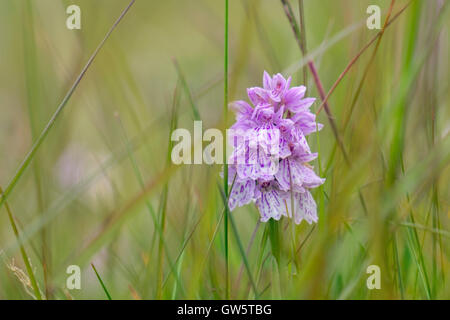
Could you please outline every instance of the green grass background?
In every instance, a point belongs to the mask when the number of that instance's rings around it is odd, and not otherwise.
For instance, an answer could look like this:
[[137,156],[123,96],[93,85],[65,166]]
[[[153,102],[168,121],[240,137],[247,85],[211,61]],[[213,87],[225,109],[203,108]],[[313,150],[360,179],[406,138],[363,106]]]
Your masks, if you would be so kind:
[[[277,223],[258,223],[259,215],[253,204],[231,212],[228,249],[229,283],[227,291],[220,166],[196,165],[173,166],[168,159],[170,130],[179,126],[193,131],[193,118],[200,117],[204,128],[223,128],[224,2],[219,0],[137,1],[110,36],[6,201],[18,228],[19,240],[14,234],[5,203],[0,209],[0,299],[30,299],[36,295],[18,243],[22,244],[43,299],[218,299],[222,298],[313,299],[450,299],[449,269],[450,129],[449,86],[449,9],[441,9],[445,1],[414,0],[385,31],[375,54],[375,43],[364,52],[329,98],[330,109],[349,160],[345,160],[323,110],[317,118],[326,126],[320,133],[308,137],[312,149],[321,155],[313,164],[327,182],[313,193],[318,205],[319,223],[313,227],[304,222],[293,229],[286,218]],[[5,191],[32,145],[46,125],[84,65],[128,2],[124,0],[0,0],[0,185]],[[275,0],[236,0],[229,3],[229,101],[246,98],[246,87],[261,85],[263,70],[293,76],[293,85],[303,84],[302,55],[280,1]],[[379,31],[366,28],[367,6],[377,4],[382,8],[382,26],[392,1],[346,0],[304,0],[304,15],[308,54],[314,62],[326,93],[356,54]],[[82,7],[82,30],[67,30],[65,8],[70,4]],[[82,268],[82,290],[66,289],[66,267],[76,264]],[[381,268],[381,290],[368,290],[366,268],[373,263]],[[308,96],[320,97],[310,73],[307,80]],[[409,2],[398,0],[394,4],[392,16]],[[299,4],[294,0],[289,1],[298,22]],[[231,114],[225,126],[233,124]],[[321,99],[312,108],[317,111]]]

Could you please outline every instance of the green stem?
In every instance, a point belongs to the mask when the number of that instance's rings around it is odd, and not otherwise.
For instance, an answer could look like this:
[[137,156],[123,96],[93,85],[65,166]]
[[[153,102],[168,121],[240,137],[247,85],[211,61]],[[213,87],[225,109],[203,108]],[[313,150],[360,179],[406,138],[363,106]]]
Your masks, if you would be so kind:
[[105,285],[96,269],[93,263],[91,263],[91,265],[101,285],[108,299],[108,300],[112,300],[111,296],[108,291]]
[[95,50],[69,90],[45,127],[28,153],[14,176],[2,195],[0,201],[0,207],[3,205],[28,167],[35,156],[36,153],[46,138],[58,118],[62,112],[90,66],[97,55],[113,31],[128,11],[135,1],[136,0],[131,0],[128,6],[123,11]]

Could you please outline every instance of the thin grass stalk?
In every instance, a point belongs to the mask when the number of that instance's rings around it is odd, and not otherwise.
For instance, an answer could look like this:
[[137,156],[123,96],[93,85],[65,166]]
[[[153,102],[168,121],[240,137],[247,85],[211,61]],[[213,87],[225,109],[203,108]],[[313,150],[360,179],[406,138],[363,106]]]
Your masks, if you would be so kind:
[[[433,88],[437,87],[438,83],[436,75],[438,75],[439,54],[437,50],[433,54],[433,58],[429,73],[433,80],[428,83],[429,88],[427,89],[433,92],[431,102],[430,100],[431,108],[429,115],[430,138],[429,143],[430,149],[433,148],[436,142],[436,117],[438,102],[437,95]],[[432,238],[433,236],[433,283],[434,295],[437,296],[437,287],[438,283],[437,266],[438,257],[437,256],[436,243],[438,243],[440,256],[442,281],[441,285],[445,288],[445,278],[442,239],[440,234],[433,233]],[[439,179],[434,182],[432,189],[433,221],[433,229],[441,229],[439,197]],[[445,9],[443,3],[440,11]],[[440,40],[438,40],[438,47],[440,44]]]
[[[139,149],[144,143],[148,137],[142,138],[138,136],[134,136],[130,141],[130,144],[123,148],[119,148],[112,153],[114,154],[100,164],[101,165],[91,174],[81,182],[74,187],[68,190],[68,192],[52,204],[42,215],[46,219],[40,219],[36,222],[28,226],[20,236],[20,241],[17,245],[9,246],[7,250],[15,251],[19,248],[18,245],[28,243],[32,236],[33,236],[49,223],[61,214],[66,206],[75,201],[76,198],[86,191],[89,186],[106,170],[111,168],[118,162],[120,162],[128,156],[130,151],[133,153]],[[29,243],[35,253],[39,256],[38,252],[34,247],[32,243]],[[149,129],[154,125],[153,123],[146,128]],[[150,132],[150,130],[144,130],[144,132]],[[16,218],[19,223],[20,221]]]
[[265,24],[261,22],[258,12],[254,3],[244,2],[245,9],[249,18],[253,20],[256,28],[256,30],[260,44],[265,52],[265,54],[271,63],[272,69],[277,70],[281,69],[280,63],[277,58],[276,54],[273,47],[270,43],[270,40],[265,30]]
[[[431,299],[431,293],[426,267],[423,256],[423,253],[418,234],[417,230],[413,227],[414,228],[408,228],[408,244],[412,253],[417,266],[416,283],[418,275],[420,275],[424,289],[427,299]],[[414,213],[410,205],[409,215],[409,219],[412,225],[415,225],[415,220]],[[401,161],[401,168],[403,175],[405,172],[403,161]],[[406,198],[408,203],[412,203],[408,192]]]
[[[20,244],[20,251],[30,280],[36,299],[41,300],[42,300],[42,298],[36,279],[30,263],[30,260],[26,252],[26,250],[23,244]],[[9,203],[5,201],[5,206],[8,216],[11,225],[15,236],[18,242],[19,242],[20,235],[19,237],[19,231],[17,227],[12,213],[10,208],[8,204]],[[0,186],[0,194],[3,194],[3,190]]]
[[165,229],[167,212],[168,190],[168,182],[164,186],[161,198],[159,214],[159,224],[161,231],[159,238],[158,247],[157,270],[156,287],[157,291],[156,292],[156,298],[161,300],[162,296],[163,273],[164,261],[164,252],[165,246],[164,233]]
[[[157,299],[161,298],[163,287],[163,280],[164,276],[163,274],[164,252],[165,247],[164,232],[166,219],[168,196],[168,181],[164,187],[162,198],[163,198],[160,218],[160,222],[161,230],[158,248],[157,280]],[[178,84],[177,84],[174,95],[173,104],[173,112],[171,120],[168,148],[166,158],[166,167],[170,167],[172,149],[173,147],[173,142],[170,136],[171,134],[176,128],[178,120]],[[194,110],[196,110],[194,103]],[[199,117],[198,111],[197,116]],[[178,277],[178,271],[177,274]]]
[[43,130],[31,148],[3,193],[0,199],[0,208],[5,202],[30,164],[34,158],[38,150],[45,140],[51,130],[73,94],[89,68],[109,37],[134,3],[136,0],[131,0],[127,7],[122,12],[118,18],[114,23],[93,53],[84,67],[67,93]]
[[282,295],[281,294],[281,275],[280,266],[277,260],[274,256],[271,256],[271,264],[272,268],[271,277],[271,299],[276,300],[281,299]]
[[256,265],[256,285],[258,286],[259,284],[262,271],[262,268],[264,264],[264,254],[268,239],[269,229],[269,225],[266,224],[261,241],[260,249],[259,252]]
[[[307,54],[307,49],[306,32],[305,23],[304,4],[304,0],[300,0],[298,1],[299,9],[299,24],[302,49],[302,53],[305,57]],[[307,67],[305,64],[302,69],[303,73],[303,82],[306,87],[308,83],[308,74]]]
[[271,218],[268,222],[269,226],[269,238],[271,246],[271,252],[277,263],[278,267],[278,271],[282,272],[281,271],[283,266],[281,261],[282,259],[282,248],[281,241],[280,224],[279,222],[272,219]]
[[[180,251],[176,259],[175,260],[175,265],[177,265],[182,258],[183,254],[184,256],[185,249],[189,241],[191,240],[194,233],[200,223],[203,216],[201,216],[186,239],[181,247]],[[171,270],[166,277],[163,283],[162,287],[164,290],[165,284],[166,286],[168,280],[173,272],[172,270]]]

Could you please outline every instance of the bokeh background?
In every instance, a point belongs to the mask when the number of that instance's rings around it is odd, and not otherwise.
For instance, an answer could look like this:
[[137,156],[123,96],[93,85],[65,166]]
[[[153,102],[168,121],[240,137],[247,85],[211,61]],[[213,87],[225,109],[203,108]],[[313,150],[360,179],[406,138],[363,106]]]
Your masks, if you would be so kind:
[[[172,165],[168,156],[170,132],[176,126],[192,130],[196,109],[205,129],[231,126],[232,115],[223,123],[224,3],[218,0],[154,1],[137,0],[100,51],[31,163],[7,199],[43,299],[106,299],[105,289],[113,299],[218,299],[227,297],[220,165]],[[313,165],[327,183],[313,192],[318,205],[319,223],[313,226],[303,222],[291,237],[288,218],[274,224],[258,223],[259,215],[253,204],[231,212],[236,229],[229,229],[229,297],[243,299],[261,298],[306,299],[450,299],[449,271],[450,130],[449,85],[449,11],[444,0],[414,0],[386,29],[375,52],[375,41],[354,64],[329,99],[330,110],[348,158],[338,146],[325,111],[317,115],[325,129],[309,137],[310,148],[321,153]],[[98,44],[129,1],[125,0],[0,0],[0,186],[5,190],[19,166]],[[246,88],[261,85],[263,71],[292,75],[295,86],[304,83],[304,60],[280,0],[231,0],[229,10],[229,100],[246,99]],[[348,64],[379,31],[366,28],[367,6],[380,5],[382,26],[389,11],[391,1],[349,0],[304,0],[304,16],[308,58],[313,59],[326,93]],[[0,299],[32,299],[35,294],[4,204],[0,209]],[[82,30],[66,29],[66,9],[71,3],[81,6]],[[66,289],[66,268],[70,265],[81,266],[81,290]],[[381,272],[381,290],[369,290],[366,285],[368,265],[379,265]],[[309,96],[320,97],[310,73],[306,80]],[[410,2],[399,0],[394,2],[391,18]],[[300,2],[291,0],[292,10],[298,22]],[[94,264],[106,289],[102,287],[90,263]],[[274,241],[273,230],[279,230],[278,241]]]

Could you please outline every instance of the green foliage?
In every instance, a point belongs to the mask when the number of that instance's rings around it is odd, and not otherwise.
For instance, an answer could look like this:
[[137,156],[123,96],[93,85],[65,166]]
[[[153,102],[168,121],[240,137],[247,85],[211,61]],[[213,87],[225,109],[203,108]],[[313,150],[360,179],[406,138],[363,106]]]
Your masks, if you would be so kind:
[[[447,3],[395,0],[388,24],[382,35],[365,27],[367,0],[317,1],[230,1],[226,20],[223,1],[138,1],[120,18],[121,23],[110,29],[128,3],[112,0],[77,0],[82,12],[82,30],[68,30],[65,26],[65,2],[21,0],[0,2],[0,152],[0,239],[0,299],[105,299],[216,299],[228,297],[242,299],[450,299],[448,275],[450,250],[449,199],[450,189],[449,84],[449,12]],[[326,126],[318,135],[308,139],[312,150],[320,153],[314,169],[328,180],[314,192],[320,218],[316,227],[305,223],[293,227],[287,218],[257,225],[259,216],[253,204],[228,212],[223,203],[230,191],[219,177],[222,165],[173,165],[170,160],[170,133],[178,126],[193,131],[193,119],[202,119],[204,128],[228,128],[232,120],[225,109],[227,102],[245,98],[245,88],[261,84],[262,71],[290,73],[296,86],[307,80],[308,95],[317,97],[316,110],[322,104],[313,70],[327,94],[340,75],[344,75],[327,99],[330,114],[318,112],[318,120]],[[82,290],[68,290],[65,285],[67,266],[75,264],[82,268]],[[368,290],[366,268],[373,264],[381,267],[381,290]],[[388,14],[391,1],[380,1],[382,25]]]

